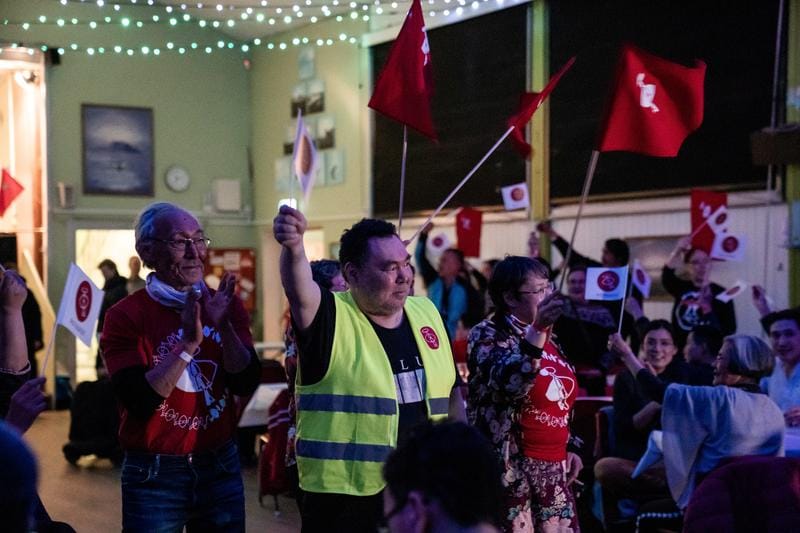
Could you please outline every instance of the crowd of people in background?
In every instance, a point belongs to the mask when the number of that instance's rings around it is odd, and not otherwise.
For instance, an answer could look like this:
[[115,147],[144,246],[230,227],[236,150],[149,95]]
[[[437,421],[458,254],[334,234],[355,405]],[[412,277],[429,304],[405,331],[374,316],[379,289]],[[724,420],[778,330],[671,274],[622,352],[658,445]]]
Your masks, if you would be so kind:
[[[300,211],[282,205],[273,223],[274,237],[281,246],[279,270],[289,309],[285,326],[285,363],[291,401],[286,463],[305,531],[376,531],[381,523],[393,531],[580,531],[583,517],[576,499],[586,481],[596,481],[602,495],[598,503],[606,528],[638,518],[640,530],[647,530],[646,515],[672,519],[654,527],[677,527],[696,487],[720,464],[742,455],[782,456],[785,434],[800,423],[800,309],[772,310],[763,288],[755,285],[752,296],[769,344],[755,336],[738,334],[734,305],[715,298],[726,289],[710,279],[711,257],[682,237],[662,268],[662,284],[674,300],[669,320],[648,318],[637,288],[623,301],[597,302],[585,298],[587,268],[627,266],[631,260],[628,243],[615,237],[605,241],[599,261],[578,253],[547,223],[540,223],[527,242],[529,254],[487,261],[481,273],[454,247],[430,257],[424,227],[412,256],[391,222],[363,218],[341,235],[339,260],[309,261],[302,241],[308,223]],[[236,445],[234,397],[253,393],[261,373],[246,313],[235,293],[235,278],[227,273],[216,290],[205,286],[203,271],[210,242],[197,218],[175,204],[155,203],[141,213],[135,225],[137,257],[129,259],[130,278],[122,277],[111,259],[98,264],[106,283],[100,321],[98,366],[107,369],[118,406],[122,472],[122,526],[125,531],[182,530],[244,531],[244,493]],[[46,405],[31,353],[43,343],[27,334],[24,306],[28,293],[23,280],[11,270],[0,273],[3,335],[0,357],[0,427],[2,509],[14,531],[71,531],[68,525],[52,521],[36,494],[36,459],[20,438]],[[612,447],[588,469],[584,467],[587,445],[574,433],[576,400],[610,394]],[[540,255],[540,235],[546,235],[564,259],[555,269]],[[414,273],[420,274],[427,295],[414,297]],[[465,344],[465,368],[456,368],[458,342]],[[153,271],[144,281],[139,275],[142,263]],[[553,281],[563,277],[566,289],[562,295]],[[644,461],[657,448],[661,460]]]

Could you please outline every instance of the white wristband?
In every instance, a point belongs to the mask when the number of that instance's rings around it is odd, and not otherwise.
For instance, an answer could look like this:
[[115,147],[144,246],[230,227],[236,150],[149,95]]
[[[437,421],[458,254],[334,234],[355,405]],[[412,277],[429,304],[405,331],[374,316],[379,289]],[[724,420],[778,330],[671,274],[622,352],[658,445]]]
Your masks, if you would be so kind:
[[193,360],[193,356],[189,354],[185,351],[181,351],[178,355],[181,359],[190,364]]

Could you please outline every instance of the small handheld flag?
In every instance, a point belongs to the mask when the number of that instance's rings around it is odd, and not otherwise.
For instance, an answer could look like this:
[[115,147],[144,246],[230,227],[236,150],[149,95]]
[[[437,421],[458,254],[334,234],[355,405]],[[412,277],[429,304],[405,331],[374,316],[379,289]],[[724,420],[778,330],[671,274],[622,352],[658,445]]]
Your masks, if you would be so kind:
[[588,300],[599,300],[604,301],[621,300],[625,297],[627,284],[627,278],[628,266],[623,267],[613,268],[598,267],[587,268],[586,276],[585,297]]

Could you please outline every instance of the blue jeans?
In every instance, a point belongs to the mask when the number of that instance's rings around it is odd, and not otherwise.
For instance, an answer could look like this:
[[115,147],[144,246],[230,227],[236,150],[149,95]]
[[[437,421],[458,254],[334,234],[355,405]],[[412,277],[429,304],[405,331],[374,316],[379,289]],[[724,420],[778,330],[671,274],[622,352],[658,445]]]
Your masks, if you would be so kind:
[[122,467],[122,512],[123,532],[165,533],[181,532],[185,525],[188,532],[245,532],[245,512],[243,483],[240,471],[239,457],[236,445],[232,441],[215,451],[181,456],[127,452]]

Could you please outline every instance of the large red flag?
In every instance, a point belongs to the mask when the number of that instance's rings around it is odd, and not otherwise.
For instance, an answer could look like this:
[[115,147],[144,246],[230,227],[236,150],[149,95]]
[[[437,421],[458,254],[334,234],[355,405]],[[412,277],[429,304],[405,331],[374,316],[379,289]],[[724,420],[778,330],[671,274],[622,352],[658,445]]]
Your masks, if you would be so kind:
[[468,257],[480,257],[480,245],[482,222],[482,211],[464,207],[459,212],[456,217],[456,221],[457,247]]
[[0,181],[0,217],[2,217],[7,209],[16,198],[25,188],[13,178],[7,169],[3,168],[2,171],[2,181]]
[[695,67],[687,67],[656,56],[628,44],[623,47],[617,71],[613,94],[600,135],[598,151],[628,151],[652,156],[667,157],[676,156],[685,138],[700,126],[703,120],[705,63],[697,61]]
[[437,139],[430,110],[430,101],[433,91],[430,51],[421,8],[420,0],[414,0],[403,25],[389,53],[386,63],[377,80],[374,91],[368,106],[392,119],[404,124],[432,139]]
[[520,104],[518,112],[508,120],[508,127],[515,127],[511,134],[511,138],[514,145],[518,152],[524,157],[529,157],[531,152],[531,146],[527,142],[525,138],[525,127],[534,113],[553,90],[562,76],[574,64],[575,58],[574,56],[554,75],[553,75],[542,91],[538,93],[534,92],[527,93],[523,93],[520,98]]
[[691,189],[691,205],[690,210],[692,237],[691,245],[710,254],[715,240],[716,234],[715,228],[724,225],[726,221],[708,220],[712,215],[721,216],[720,209],[727,205],[727,194],[723,192],[718,192],[700,189]]

